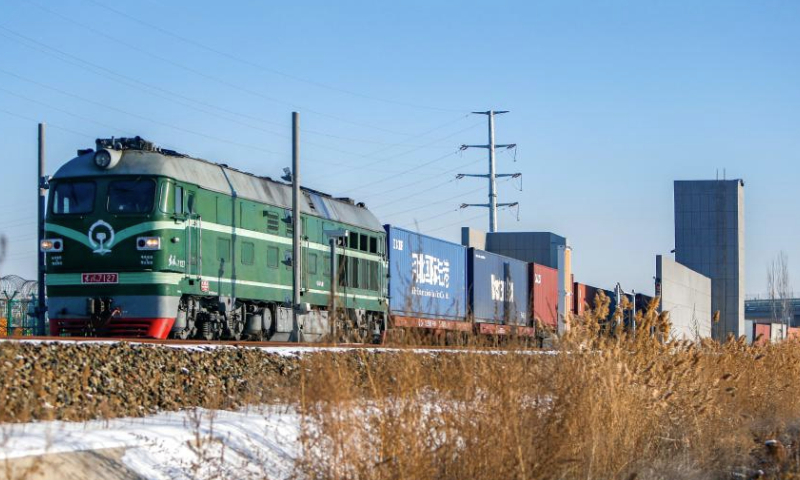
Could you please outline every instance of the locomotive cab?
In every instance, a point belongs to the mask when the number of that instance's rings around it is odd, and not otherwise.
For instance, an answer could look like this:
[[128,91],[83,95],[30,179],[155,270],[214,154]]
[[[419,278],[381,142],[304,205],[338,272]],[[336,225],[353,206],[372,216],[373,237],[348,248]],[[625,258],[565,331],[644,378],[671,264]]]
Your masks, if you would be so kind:
[[[167,283],[144,281],[161,272],[178,272],[181,264],[185,265],[183,246],[183,220],[175,216],[172,182],[163,176],[133,171],[126,162],[135,163],[137,151],[132,146],[141,146],[142,140],[132,139],[137,145],[99,140],[97,151],[83,150],[54,176],[51,182],[46,227],[47,234],[40,247],[47,255],[47,283],[49,303],[50,330],[53,335],[97,335],[165,338],[172,326],[178,305],[166,305],[161,299],[171,291]],[[174,226],[179,230],[173,234],[163,226]]]

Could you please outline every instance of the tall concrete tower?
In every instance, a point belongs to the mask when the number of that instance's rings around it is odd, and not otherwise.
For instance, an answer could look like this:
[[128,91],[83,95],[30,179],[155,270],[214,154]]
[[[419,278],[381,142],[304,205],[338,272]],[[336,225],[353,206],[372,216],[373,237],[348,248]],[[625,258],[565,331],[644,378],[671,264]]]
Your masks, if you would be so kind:
[[735,180],[674,181],[675,233],[675,258],[677,262],[711,279],[711,311],[720,313],[719,323],[712,324],[712,337],[723,341],[729,333],[738,336],[745,334],[744,322],[745,276],[744,263],[744,182],[740,178]]

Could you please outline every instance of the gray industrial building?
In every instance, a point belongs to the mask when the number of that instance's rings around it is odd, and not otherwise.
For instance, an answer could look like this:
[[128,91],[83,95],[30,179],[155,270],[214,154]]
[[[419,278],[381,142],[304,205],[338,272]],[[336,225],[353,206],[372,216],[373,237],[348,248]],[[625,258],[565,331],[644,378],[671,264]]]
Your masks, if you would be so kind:
[[549,232],[499,232],[489,233],[467,227],[462,227],[462,245],[473,247],[524,261],[540,264],[552,268],[559,268],[559,247],[567,247],[568,243],[565,237]]
[[744,334],[745,273],[744,268],[744,181],[738,180],[674,181],[675,219],[675,261],[711,279],[711,310],[720,312],[720,321],[712,326],[712,337],[723,341],[729,333],[738,336]]
[[702,338],[711,337],[712,313],[711,299],[712,295],[712,284],[711,279],[695,271],[668,258],[658,255],[656,259],[656,269],[655,292],[661,299],[659,307],[659,312],[668,311],[671,324],[670,338],[677,340],[687,340],[696,341]]

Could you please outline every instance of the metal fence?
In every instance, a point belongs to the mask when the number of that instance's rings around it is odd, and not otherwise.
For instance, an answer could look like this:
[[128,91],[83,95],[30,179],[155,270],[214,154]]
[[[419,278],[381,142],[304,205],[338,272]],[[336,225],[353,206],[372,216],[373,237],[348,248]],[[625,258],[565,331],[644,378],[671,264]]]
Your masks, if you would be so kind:
[[15,275],[0,277],[0,336],[34,335],[37,321],[34,312],[37,300],[36,296],[38,284],[35,280],[27,280]]

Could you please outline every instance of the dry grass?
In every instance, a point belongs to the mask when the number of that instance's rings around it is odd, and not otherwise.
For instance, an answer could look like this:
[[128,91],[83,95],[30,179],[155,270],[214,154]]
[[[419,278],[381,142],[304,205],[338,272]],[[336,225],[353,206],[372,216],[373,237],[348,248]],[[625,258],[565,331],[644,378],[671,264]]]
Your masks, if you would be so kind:
[[300,404],[305,416],[301,470],[307,478],[418,479],[658,478],[758,478],[760,469],[768,476],[800,473],[800,463],[796,447],[800,432],[800,342],[750,347],[741,340],[720,344],[662,343],[657,339],[669,335],[668,318],[651,309],[637,317],[637,336],[599,322],[609,305],[602,299],[594,311],[575,321],[571,331],[553,355],[509,348],[504,355],[478,350],[455,354],[423,355],[413,353],[338,355],[321,355],[305,358],[300,381]]
[[302,456],[298,460],[298,477],[313,479],[468,479],[497,479],[582,478],[589,479],[760,478],[800,478],[800,342],[793,340],[775,345],[748,346],[742,341],[661,343],[669,334],[668,316],[655,314],[655,304],[637,317],[636,336],[618,326],[597,321],[608,313],[607,300],[601,299],[590,312],[573,322],[571,331],[552,352],[533,351],[511,340],[497,349],[473,342],[457,352],[361,351],[315,354],[297,358],[278,357],[255,349],[216,349],[197,351],[125,345],[68,345],[0,344],[0,422],[55,418],[84,420],[190,407],[235,408],[246,404],[279,402],[297,407],[302,414]]

